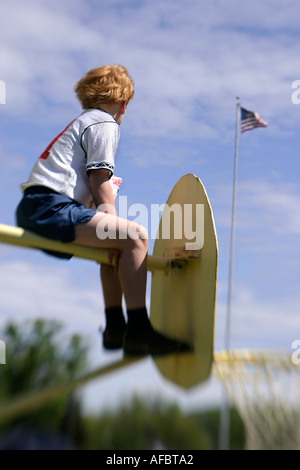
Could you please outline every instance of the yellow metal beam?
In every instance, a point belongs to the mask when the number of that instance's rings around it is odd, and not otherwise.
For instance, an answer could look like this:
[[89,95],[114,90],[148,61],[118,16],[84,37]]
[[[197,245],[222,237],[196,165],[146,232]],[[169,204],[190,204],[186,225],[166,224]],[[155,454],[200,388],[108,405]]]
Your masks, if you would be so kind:
[[[50,250],[74,255],[75,257],[92,260],[102,264],[108,264],[108,250],[103,248],[95,248],[78,245],[74,243],[65,243],[45,238],[28,231],[21,228],[2,224],[0,224],[0,242],[13,245],[21,246],[29,248],[38,249]],[[160,258],[156,256],[148,255],[148,262],[147,266],[149,271],[167,271],[169,267],[169,259]]]
[[142,356],[128,357],[124,357],[118,361],[98,369],[70,382],[59,384],[40,390],[36,390],[23,395],[18,396],[0,408],[0,423],[1,425],[16,418],[27,414],[40,408],[61,396],[67,395],[92,380],[98,379],[107,374],[118,370],[122,368],[133,364],[145,358],[147,356],[141,355]]

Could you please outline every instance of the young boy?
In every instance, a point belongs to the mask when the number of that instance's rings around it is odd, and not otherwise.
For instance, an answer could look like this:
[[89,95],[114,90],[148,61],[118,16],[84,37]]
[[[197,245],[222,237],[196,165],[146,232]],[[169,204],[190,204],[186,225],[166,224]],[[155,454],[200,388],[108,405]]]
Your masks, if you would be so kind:
[[[53,140],[42,154],[34,166],[27,182],[21,186],[24,194],[17,210],[17,224],[42,236],[64,242],[109,249],[111,265],[101,265],[101,276],[105,306],[106,327],[103,336],[103,344],[106,349],[123,348],[126,354],[164,354],[187,351],[189,347],[186,343],[168,338],[153,329],[148,316],[145,304],[147,267],[148,237],[146,229],[131,221],[119,218],[116,211],[110,180],[114,172],[116,154],[118,145],[120,128],[128,103],[132,100],[134,93],[134,84],[126,68],[120,65],[107,65],[90,70],[75,86],[75,91],[83,109],[82,113],[76,118]],[[115,236],[110,238],[97,237],[97,224],[115,226]],[[127,323],[124,317],[122,307],[122,297],[124,293],[127,312]],[[131,237],[132,232],[139,236]]]

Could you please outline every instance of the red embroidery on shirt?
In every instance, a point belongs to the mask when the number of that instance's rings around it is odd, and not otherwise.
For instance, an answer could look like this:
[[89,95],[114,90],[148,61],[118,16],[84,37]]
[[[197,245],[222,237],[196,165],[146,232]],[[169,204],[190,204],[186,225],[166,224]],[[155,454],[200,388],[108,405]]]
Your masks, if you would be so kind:
[[39,158],[42,159],[47,159],[49,155],[50,151],[52,147],[55,143],[63,134],[71,125],[76,119],[74,119],[61,133],[57,135],[47,147],[44,152],[43,152]]

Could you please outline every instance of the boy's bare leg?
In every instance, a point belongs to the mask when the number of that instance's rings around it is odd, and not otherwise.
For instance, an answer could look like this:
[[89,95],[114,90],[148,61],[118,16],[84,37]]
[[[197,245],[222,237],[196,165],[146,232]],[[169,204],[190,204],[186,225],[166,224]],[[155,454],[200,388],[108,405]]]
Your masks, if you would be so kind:
[[[168,338],[153,329],[147,314],[145,303],[146,290],[147,270],[148,235],[146,230],[133,222],[122,219],[114,215],[98,212],[90,221],[76,226],[75,233],[75,243],[87,246],[106,248],[113,250],[120,250],[121,253],[118,264],[118,273],[122,290],[124,294],[127,308],[127,312],[128,322],[126,331],[122,339],[122,343],[125,353],[130,354],[165,354],[190,351],[190,347],[187,343]],[[97,237],[97,224],[103,225],[103,221],[107,227],[114,223],[116,237],[102,239]],[[131,237],[134,233],[140,236]]]
[[105,307],[108,308],[119,306],[121,306],[122,302],[122,289],[120,283],[118,274],[114,267],[106,265],[101,265],[100,270],[100,276],[102,284]]
[[110,350],[118,349],[122,347],[123,337],[126,330],[126,322],[124,316],[122,305],[122,291],[117,271],[114,267],[107,265],[101,265],[100,270],[100,275],[102,284],[105,307],[105,321],[106,323],[105,328],[102,332],[102,339],[104,348]]
[[[77,225],[75,229],[75,243],[86,246],[116,249],[121,251],[118,269],[118,275],[120,282],[121,288],[124,293],[127,309],[135,309],[145,307],[146,284],[147,276],[147,266],[148,236],[147,231],[133,222],[128,221],[115,216],[98,212],[89,222]],[[97,235],[97,223],[108,222],[110,227],[115,226],[115,238],[110,238],[100,239]],[[131,234],[136,234],[136,239],[133,239]]]

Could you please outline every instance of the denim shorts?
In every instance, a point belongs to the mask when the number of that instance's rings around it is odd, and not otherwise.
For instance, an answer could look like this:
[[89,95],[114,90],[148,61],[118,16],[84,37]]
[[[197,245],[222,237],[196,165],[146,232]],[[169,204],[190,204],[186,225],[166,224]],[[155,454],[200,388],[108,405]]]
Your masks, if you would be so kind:
[[[40,186],[33,186],[26,189],[16,211],[16,220],[18,226],[35,233],[46,238],[63,242],[68,243],[75,240],[75,226],[82,223],[87,222],[96,214],[96,210],[90,209],[66,196],[46,187]],[[42,250],[49,254],[62,258],[68,259],[72,258],[72,255],[48,250]]]

